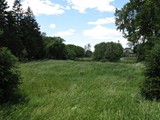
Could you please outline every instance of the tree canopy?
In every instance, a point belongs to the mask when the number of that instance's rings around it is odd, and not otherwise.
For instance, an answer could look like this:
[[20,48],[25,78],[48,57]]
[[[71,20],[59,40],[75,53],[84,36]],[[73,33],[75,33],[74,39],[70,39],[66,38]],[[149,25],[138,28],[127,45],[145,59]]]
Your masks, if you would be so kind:
[[[159,5],[160,7],[160,1],[156,0],[130,0],[130,2],[129,2],[124,5],[122,9],[116,9],[115,15],[116,19],[116,23],[115,21],[118,30],[122,31],[122,34],[123,32],[125,38],[126,38],[135,45],[140,44],[142,44],[139,50],[137,58],[139,58],[141,51],[142,48],[143,50],[143,45],[148,42],[152,42],[154,44],[156,43],[160,36],[160,30],[159,32],[160,26],[159,22],[160,20],[160,10]],[[156,37],[156,41],[152,38],[155,37]],[[150,45],[152,45],[151,43]]]
[[25,12],[22,8],[21,0],[15,0],[13,5],[12,10],[7,10],[8,6],[6,1],[5,0],[1,0],[3,1],[0,1],[0,32],[1,30],[0,39],[0,47],[5,47],[9,48],[12,53],[21,60],[25,58],[26,59],[37,59],[42,58],[43,48],[43,41],[38,23],[36,21],[32,12],[30,8],[28,8]]
[[103,43],[96,44],[95,47],[94,55],[94,59],[100,61],[98,60],[103,60],[113,62],[118,61],[121,57],[123,53],[123,48],[121,44],[120,43],[108,42],[109,43],[101,42]]
[[16,94],[18,94],[18,87],[21,81],[20,82],[21,78],[19,72],[16,67],[15,64],[16,66],[16,60],[17,60],[15,56],[11,54],[11,52],[6,48],[0,48],[0,104],[4,102],[13,101],[14,97],[15,99]]

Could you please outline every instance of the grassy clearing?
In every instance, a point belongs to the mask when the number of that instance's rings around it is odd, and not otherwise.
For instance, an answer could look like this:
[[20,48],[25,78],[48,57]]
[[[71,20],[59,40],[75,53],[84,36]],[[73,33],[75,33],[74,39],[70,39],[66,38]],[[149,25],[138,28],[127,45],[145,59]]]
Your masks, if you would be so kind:
[[10,106],[0,107],[0,119],[5,120],[159,120],[160,116],[160,104],[156,102],[152,102],[146,101],[141,98],[139,94],[139,86],[141,82],[144,78],[142,72],[143,66],[140,64],[109,63],[91,62],[85,62],[63,61],[53,61],[43,61],[20,64],[20,68],[22,72],[23,82],[21,88],[27,95],[29,99],[28,103],[14,105]]

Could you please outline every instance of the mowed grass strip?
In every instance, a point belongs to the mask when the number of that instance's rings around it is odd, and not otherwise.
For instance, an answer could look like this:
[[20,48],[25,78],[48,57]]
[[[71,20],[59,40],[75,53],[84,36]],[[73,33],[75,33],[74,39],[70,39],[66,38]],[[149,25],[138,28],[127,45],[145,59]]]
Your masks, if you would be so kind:
[[157,102],[152,102],[146,101],[141,98],[139,94],[139,87],[144,78],[143,75],[143,66],[140,64],[109,63],[91,62],[58,61],[50,60],[48,61],[44,61],[25,63],[19,65],[23,78],[23,82],[20,87],[22,91],[26,94],[29,100],[27,103],[22,104],[18,104],[6,107],[1,107],[0,114],[2,120],[160,120],[160,104]]

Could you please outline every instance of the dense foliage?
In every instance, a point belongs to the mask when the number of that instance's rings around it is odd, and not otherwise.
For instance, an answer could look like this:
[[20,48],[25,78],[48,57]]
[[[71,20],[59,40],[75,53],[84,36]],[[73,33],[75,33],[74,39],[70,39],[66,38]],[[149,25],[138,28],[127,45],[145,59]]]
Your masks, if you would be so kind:
[[160,45],[156,45],[150,52],[147,57],[146,64],[146,70],[145,74],[146,78],[142,86],[141,90],[141,94],[147,99],[154,100],[152,99],[160,100]]
[[19,72],[15,66],[15,64],[17,60],[15,56],[11,54],[11,52],[6,48],[1,48],[0,51],[0,103],[5,102],[11,100],[13,100],[15,95],[15,94],[19,93],[16,91],[18,91],[18,87],[20,83],[20,79],[21,80]]
[[54,38],[54,40],[53,44],[50,45],[48,49],[48,53],[47,54],[49,58],[54,59],[66,59],[67,57],[66,56],[67,52],[65,46],[65,44],[64,44],[62,39],[58,37],[59,38]]
[[160,26],[160,22],[159,24],[160,18],[160,1],[158,0],[131,0],[121,9],[116,9],[115,15],[116,17],[116,21],[117,29],[121,30],[126,38],[128,39],[128,41],[132,42],[134,46],[134,50],[133,50],[137,55],[137,62],[141,61],[146,59],[146,67],[145,74],[146,78],[141,88],[141,94],[147,99],[153,100],[154,99],[159,100],[160,98],[160,59],[159,61],[160,55]]
[[39,59],[43,57],[43,41],[39,27],[30,8],[28,8],[26,12],[23,11],[21,3],[21,0],[15,0],[12,10],[8,11],[7,8],[8,8],[7,4],[8,3],[4,0],[0,2],[0,28],[2,32],[2,33],[0,36],[0,47],[6,47],[10,49],[13,54],[21,60],[26,59]]
[[102,42],[103,43],[100,43],[96,45],[95,44],[94,59],[97,60],[108,61],[113,62],[118,61],[121,57],[123,53],[123,48],[121,44],[119,43],[110,42],[106,43]]
[[22,40],[25,47],[26,53],[26,55],[25,53],[27,59],[31,60],[32,59],[39,59],[43,58],[45,53],[44,52],[44,44],[43,39],[41,35],[40,29],[37,22],[36,21],[32,12],[30,8],[28,6],[27,12],[26,10],[25,15],[21,22],[21,28],[23,36],[22,35]]
[[64,59],[76,60],[74,59],[84,57],[85,51],[84,53],[84,48],[82,48],[82,47],[71,44],[66,45],[64,42],[66,41],[63,38],[59,37],[51,37],[43,36],[43,40],[45,45],[45,52],[46,58],[53,59],[61,59],[66,60]]
[[74,59],[77,57],[84,57],[84,50],[82,47],[73,45],[72,47],[68,47],[70,46],[64,44],[64,40],[60,37],[49,37],[45,36],[45,33],[41,33],[40,28],[38,24],[30,7],[29,6],[25,12],[22,8],[21,1],[22,0],[15,0],[14,4],[13,5],[12,10],[7,10],[8,6],[6,1],[2,0],[1,2],[0,0],[0,47],[6,47],[17,57],[22,61],[25,60],[31,60],[48,58],[51,59]]
[[82,48],[82,47],[70,44],[68,44],[67,46],[66,44],[67,54],[67,58],[73,60],[77,59],[75,58],[80,58],[84,57],[85,53],[84,48]]
[[145,46],[145,44],[149,45],[150,50],[156,42],[157,39],[151,39],[154,37],[160,37],[160,31],[159,33],[160,25],[159,23],[160,19],[160,10],[159,5],[160,7],[160,1],[156,0],[130,0],[127,4],[126,3],[122,9],[116,9],[115,15],[116,17],[116,21],[117,29],[121,30],[123,33],[125,38],[129,39],[127,40],[133,43],[133,45],[137,45],[139,46],[137,50],[137,62],[138,62],[142,59],[144,59],[143,53],[145,52],[148,47]]

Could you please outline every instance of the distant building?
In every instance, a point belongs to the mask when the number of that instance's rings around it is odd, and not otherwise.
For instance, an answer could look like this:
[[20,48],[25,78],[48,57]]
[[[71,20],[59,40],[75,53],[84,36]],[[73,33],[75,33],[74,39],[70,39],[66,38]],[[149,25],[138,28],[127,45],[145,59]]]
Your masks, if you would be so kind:
[[134,55],[133,50],[130,48],[125,48],[123,51],[123,56],[126,57],[133,57]]

